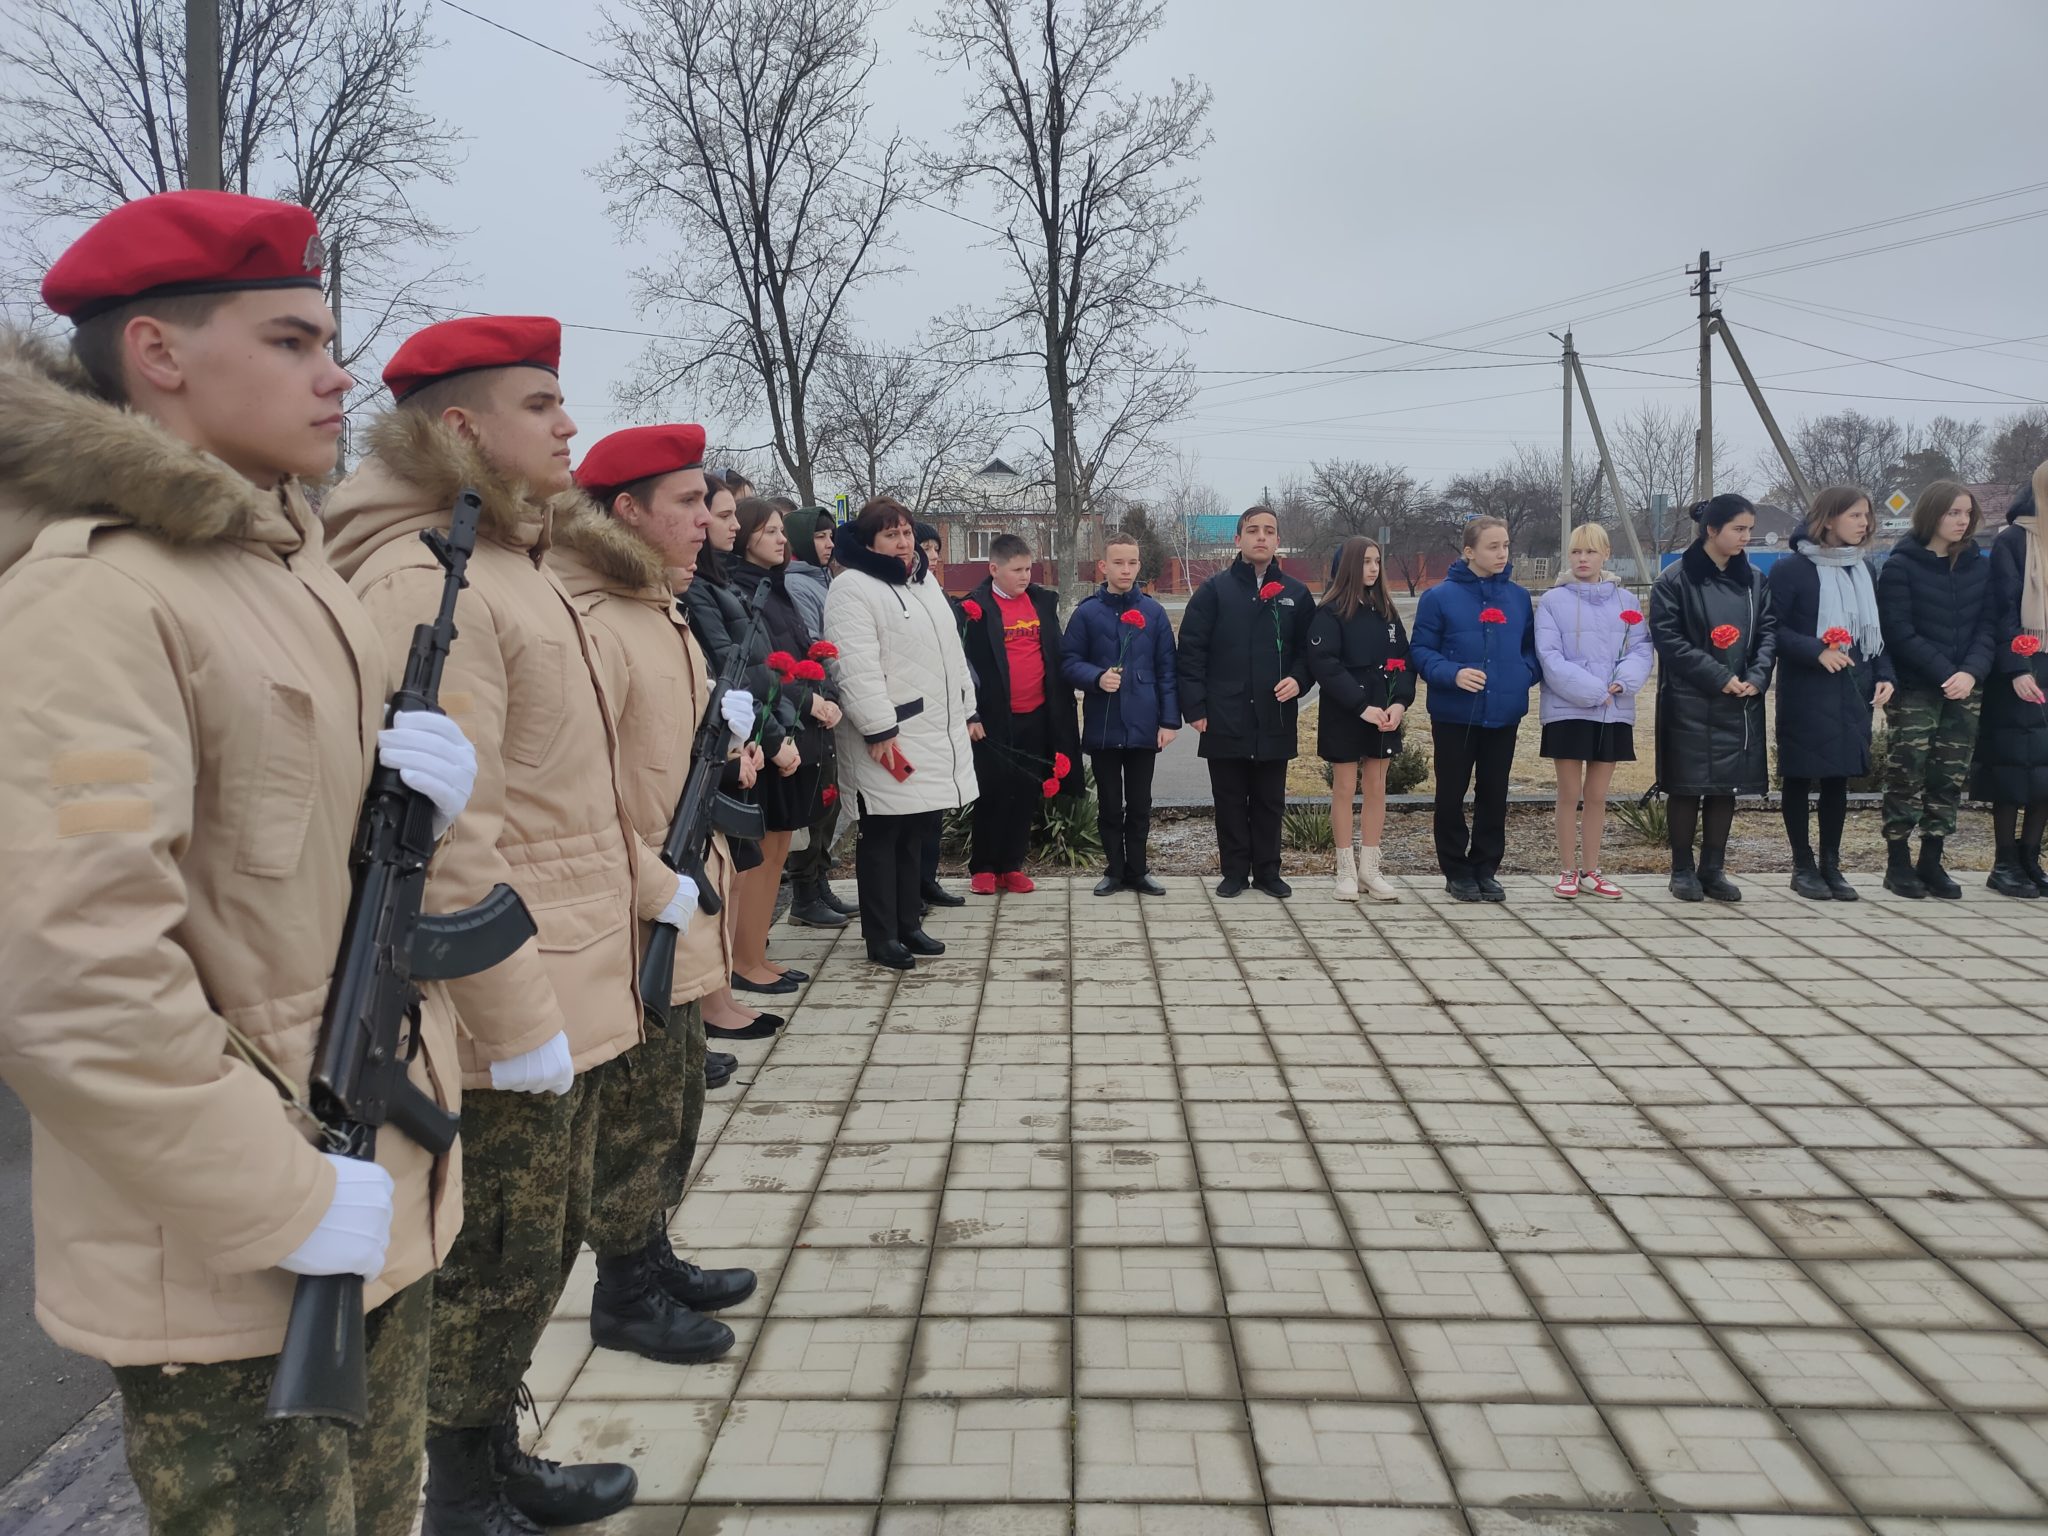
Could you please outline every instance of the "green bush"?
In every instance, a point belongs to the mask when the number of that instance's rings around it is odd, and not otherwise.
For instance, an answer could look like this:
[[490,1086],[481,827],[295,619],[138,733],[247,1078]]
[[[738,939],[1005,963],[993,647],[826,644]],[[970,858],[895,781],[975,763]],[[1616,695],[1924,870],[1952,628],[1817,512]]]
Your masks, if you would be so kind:
[[1285,811],[1283,819],[1283,845],[1289,849],[1308,852],[1329,851],[1335,849],[1335,837],[1328,805],[1293,806]]
[[1099,807],[1089,770],[1082,764],[1075,770],[1083,775],[1084,792],[1078,796],[1060,796],[1042,802],[1034,821],[1031,852],[1036,860],[1062,868],[1088,868],[1100,866],[1105,858],[1099,825]]
[[1611,806],[1613,819],[1631,834],[1634,841],[1645,845],[1664,846],[1669,842],[1668,804],[1662,796],[1651,792],[1636,800],[1622,802]]
[[941,849],[945,854],[960,855],[967,853],[971,841],[974,808],[971,803],[942,813]]
[[1401,751],[1388,765],[1388,793],[1403,794],[1413,792],[1431,776],[1431,761],[1416,740],[1405,740]]

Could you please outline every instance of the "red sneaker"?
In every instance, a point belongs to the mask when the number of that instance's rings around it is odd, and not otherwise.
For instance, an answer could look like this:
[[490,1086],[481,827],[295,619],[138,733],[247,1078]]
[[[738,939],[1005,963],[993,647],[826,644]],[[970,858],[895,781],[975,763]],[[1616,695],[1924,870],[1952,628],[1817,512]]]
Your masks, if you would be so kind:
[[1011,871],[998,876],[998,882],[1004,891],[1021,894],[1035,891],[1035,882],[1020,871]]
[[992,873],[982,872],[973,874],[970,881],[970,892],[979,895],[995,895],[998,888],[998,877]]

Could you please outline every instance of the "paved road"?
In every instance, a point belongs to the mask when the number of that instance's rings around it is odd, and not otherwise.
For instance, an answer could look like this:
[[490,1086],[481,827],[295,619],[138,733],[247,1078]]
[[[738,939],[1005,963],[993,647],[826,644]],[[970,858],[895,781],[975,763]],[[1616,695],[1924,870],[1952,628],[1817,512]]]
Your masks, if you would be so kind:
[[33,1315],[33,1250],[29,1211],[30,1132],[28,1116],[12,1093],[0,1086],[0,1359],[6,1362],[6,1395],[0,1399],[0,1485],[7,1483],[110,1393],[112,1383],[104,1365],[57,1348],[44,1334]]

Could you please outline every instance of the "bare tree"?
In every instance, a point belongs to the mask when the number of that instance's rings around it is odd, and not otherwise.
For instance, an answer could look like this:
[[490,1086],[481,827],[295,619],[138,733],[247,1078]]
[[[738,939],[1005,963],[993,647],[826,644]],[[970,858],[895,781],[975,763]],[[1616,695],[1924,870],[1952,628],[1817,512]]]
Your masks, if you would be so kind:
[[1987,453],[1987,478],[1995,483],[2022,484],[2029,480],[2036,466],[2048,459],[2048,407],[2034,407],[2013,413],[2001,419]]
[[1160,336],[1182,328],[1196,292],[1164,280],[1184,222],[1199,202],[1185,163],[1206,146],[1209,91],[1194,81],[1175,81],[1164,95],[1147,95],[1119,85],[1116,72],[1164,20],[1165,0],[947,0],[925,31],[937,60],[964,65],[974,81],[953,150],[935,164],[953,190],[977,182],[995,191],[1007,228],[992,241],[1010,265],[1014,284],[1002,303],[955,319],[961,335],[1013,337],[1013,357],[1032,358],[1043,370],[1057,542],[1063,573],[1072,571],[1092,501],[1120,485],[1139,483],[1156,467],[1159,428],[1182,414],[1194,393],[1185,355]]
[[816,415],[822,426],[816,464],[858,503],[888,493],[920,516],[929,509],[952,470],[983,462],[993,454],[1004,430],[999,416],[963,381],[962,370],[947,360],[932,361],[914,354],[879,354],[850,347],[826,352],[815,392]]
[[1853,409],[1839,413],[1801,421],[1793,436],[1793,452],[1813,486],[1853,485],[1880,496],[1887,485],[1887,470],[1901,459],[1907,446],[1907,431],[1894,419],[1867,416]]
[[1157,499],[1163,535],[1172,546],[1173,553],[1185,562],[1193,558],[1196,544],[1195,531],[1198,519],[1228,515],[1228,506],[1221,493],[1202,478],[1199,454],[1182,451],[1174,454],[1161,470]]
[[1948,463],[1951,478],[1976,484],[1987,477],[1990,433],[1983,421],[1974,419],[1964,420],[1941,414],[1910,434],[1909,447],[1914,450],[1938,453]]
[[1403,466],[1337,459],[1312,464],[1305,490],[1308,502],[1317,515],[1316,554],[1328,553],[1354,534],[1378,537],[1381,531],[1406,520],[1411,505],[1421,493],[1411,473]]
[[813,501],[823,429],[811,396],[827,354],[843,343],[849,295],[858,285],[892,270],[881,265],[890,219],[912,191],[901,136],[868,146],[866,85],[877,58],[868,28],[879,0],[629,0],[603,31],[615,77],[632,91],[633,105],[625,140],[602,175],[622,237],[647,239],[658,230],[674,242],[672,259],[636,273],[642,309],[710,328],[682,355],[666,344],[649,350],[637,380],[622,393],[627,405],[654,409],[691,384],[694,398],[750,420],[765,405],[775,451],[800,500]]
[[[1525,444],[1489,470],[1457,476],[1446,483],[1439,499],[1442,533],[1455,548],[1460,543],[1462,526],[1474,516],[1497,516],[1507,524],[1514,549],[1528,554],[1555,548],[1560,528],[1561,465],[1559,451],[1545,451]],[[1574,457],[1574,523],[1591,520],[1600,495],[1596,461]]]
[[[1691,523],[1678,513],[1691,503],[1698,429],[1696,415],[1656,402],[1647,402],[1618,418],[1608,433],[1609,447],[1630,515],[1638,518],[1639,535],[1646,549],[1655,546],[1669,550],[1690,537]],[[1735,477],[1731,451],[1718,434],[1714,446],[1715,484],[1726,487]],[[1659,494],[1670,498],[1670,508],[1661,527],[1650,527],[1651,499]]]

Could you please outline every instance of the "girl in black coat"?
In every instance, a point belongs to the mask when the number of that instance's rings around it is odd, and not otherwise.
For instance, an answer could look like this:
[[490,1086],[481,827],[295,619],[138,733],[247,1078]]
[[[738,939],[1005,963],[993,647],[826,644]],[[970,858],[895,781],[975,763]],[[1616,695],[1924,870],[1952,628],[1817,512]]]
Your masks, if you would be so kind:
[[[1960,898],[1961,890],[1942,868],[1943,843],[1954,833],[1963,788],[1978,733],[1984,682],[1991,670],[1990,566],[1973,537],[1980,515],[1974,494],[1951,480],[1927,486],[1916,504],[1910,533],[1895,544],[1878,577],[1877,596],[1886,649],[1896,672],[1897,689],[1889,704],[1882,826],[1887,845],[1886,889],[1906,898]],[[1918,865],[1912,859],[1909,840],[1917,828],[1921,838]]]
[[[1857,900],[1839,867],[1840,844],[1846,817],[1848,779],[1869,774],[1873,709],[1886,706],[1894,691],[1892,664],[1884,649],[1874,581],[1863,551],[1875,524],[1870,497],[1858,487],[1832,486],[1815,496],[1803,532],[1794,532],[1791,553],[1772,564],[1767,579],[1777,623],[1778,666],[1776,723],[1783,818],[1794,859],[1791,889],[1810,900]],[[1811,796],[1817,782],[1820,813],[1820,850],[1817,864],[1811,841]]]
[[[1738,794],[1763,794],[1769,786],[1763,696],[1775,663],[1776,625],[1769,589],[1743,554],[1755,522],[1753,505],[1740,495],[1722,494],[1691,509],[1702,531],[1678,562],[1664,570],[1652,588],[1650,615],[1652,637],[1661,663],[1656,715],[1656,757],[1659,782],[1669,798],[1669,833],[1672,856],[1671,892],[1681,900],[1740,901],[1740,891],[1725,875],[1725,854]],[[1701,839],[1696,869],[1693,846],[1696,832]]]
[[2001,894],[2024,898],[2048,893],[2048,876],[2042,865],[2043,836],[2048,829],[2048,688],[2048,657],[2040,652],[2048,628],[2048,530],[2041,522],[2041,505],[2048,500],[2048,463],[2042,464],[2008,513],[2008,525],[1994,541],[1990,557],[1993,676],[1987,683],[1973,782],[1974,796],[1992,803],[1998,858],[1987,884]]
[[[1380,845],[1385,821],[1388,762],[1400,753],[1402,719],[1415,697],[1415,680],[1408,666],[1408,636],[1383,581],[1381,547],[1371,538],[1352,537],[1342,546],[1335,561],[1331,586],[1312,616],[1309,634],[1308,669],[1320,689],[1317,754],[1333,766],[1331,814],[1337,849],[1336,894],[1355,901],[1362,890],[1376,900],[1398,900],[1398,892],[1380,873]],[[1353,853],[1353,796],[1363,791],[1356,825],[1360,847]]]

